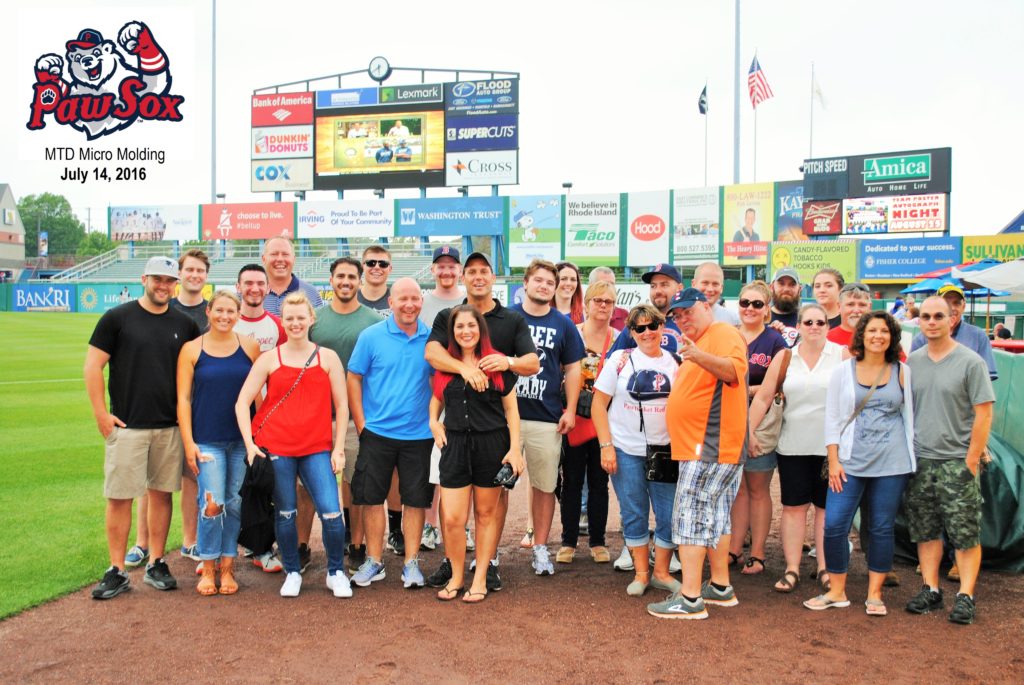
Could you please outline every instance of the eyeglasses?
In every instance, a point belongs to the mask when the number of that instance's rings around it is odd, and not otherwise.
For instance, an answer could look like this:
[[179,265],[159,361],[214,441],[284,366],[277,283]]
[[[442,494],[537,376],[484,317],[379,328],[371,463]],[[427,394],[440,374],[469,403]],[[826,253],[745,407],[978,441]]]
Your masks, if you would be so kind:
[[947,314],[942,313],[929,314],[925,313],[918,316],[921,321],[941,321],[947,318]]
[[389,267],[391,263],[389,260],[381,259],[369,259],[364,261],[364,266],[371,268],[378,267],[385,269]]
[[646,324],[635,324],[630,328],[635,332],[639,334],[649,330],[653,332],[658,330],[663,324],[655,322],[651,322]]
[[611,306],[615,304],[615,300],[610,299],[598,298],[595,297],[590,300],[590,302],[595,303],[602,306]]
[[758,300],[740,299],[738,303],[741,308],[749,308],[751,307],[757,310],[763,309],[766,304],[764,301]]
[[803,320],[802,323],[805,326],[809,327],[814,326],[823,327],[827,325],[827,321],[818,319],[816,320],[812,320]]
[[854,282],[856,283],[850,283],[843,286],[840,291],[841,294],[853,291],[857,291],[866,293],[870,292],[869,288],[864,284]]

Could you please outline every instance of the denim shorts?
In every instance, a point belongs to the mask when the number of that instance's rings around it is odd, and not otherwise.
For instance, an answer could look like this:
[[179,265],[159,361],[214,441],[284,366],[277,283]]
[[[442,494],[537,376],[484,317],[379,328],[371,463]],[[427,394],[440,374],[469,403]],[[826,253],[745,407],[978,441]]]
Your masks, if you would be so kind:
[[772,472],[777,466],[777,456],[775,450],[756,457],[752,457],[748,454],[743,465],[745,472]]

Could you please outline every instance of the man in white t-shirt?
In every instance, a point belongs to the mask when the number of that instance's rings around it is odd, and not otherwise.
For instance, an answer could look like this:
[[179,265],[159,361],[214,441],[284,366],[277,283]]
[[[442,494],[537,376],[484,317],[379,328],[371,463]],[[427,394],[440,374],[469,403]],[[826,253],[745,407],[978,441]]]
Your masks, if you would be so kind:
[[462,303],[465,299],[465,293],[458,285],[462,270],[459,251],[454,247],[445,245],[434,249],[432,264],[430,269],[436,286],[431,290],[423,292],[423,307],[420,317],[428,326],[432,326],[436,317],[442,310],[450,308]]

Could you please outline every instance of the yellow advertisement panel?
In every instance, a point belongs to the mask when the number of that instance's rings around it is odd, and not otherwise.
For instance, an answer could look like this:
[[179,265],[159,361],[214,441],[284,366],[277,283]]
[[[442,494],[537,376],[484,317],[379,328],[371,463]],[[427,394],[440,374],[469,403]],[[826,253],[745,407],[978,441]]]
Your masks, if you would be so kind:
[[784,267],[796,268],[802,284],[812,284],[814,276],[821,268],[830,267],[839,270],[847,282],[856,281],[857,257],[857,241],[828,240],[826,241],[792,241],[772,243],[770,252],[771,266],[770,273]]
[[1024,257],[1024,234],[1006,234],[993,236],[964,236],[963,241],[963,262],[976,262],[987,258],[1003,261],[1010,261]]
[[774,183],[760,183],[725,186],[723,190],[722,210],[723,214],[722,228],[724,239],[723,264],[731,266],[748,265],[762,265],[767,263],[768,249],[771,239],[774,235]]

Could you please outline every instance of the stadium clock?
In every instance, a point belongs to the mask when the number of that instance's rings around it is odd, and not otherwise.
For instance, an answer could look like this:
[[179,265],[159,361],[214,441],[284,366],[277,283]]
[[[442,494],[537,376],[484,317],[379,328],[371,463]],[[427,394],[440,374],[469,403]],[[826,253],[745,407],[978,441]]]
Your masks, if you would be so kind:
[[382,56],[376,56],[369,62],[368,73],[371,78],[379,83],[383,83],[392,74],[392,68],[387,59]]

